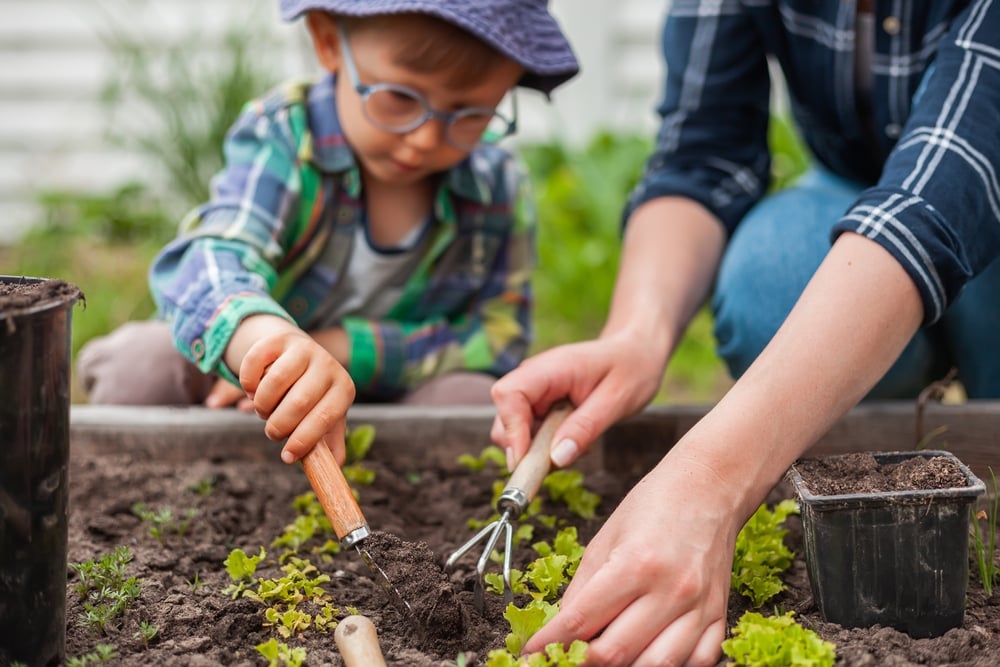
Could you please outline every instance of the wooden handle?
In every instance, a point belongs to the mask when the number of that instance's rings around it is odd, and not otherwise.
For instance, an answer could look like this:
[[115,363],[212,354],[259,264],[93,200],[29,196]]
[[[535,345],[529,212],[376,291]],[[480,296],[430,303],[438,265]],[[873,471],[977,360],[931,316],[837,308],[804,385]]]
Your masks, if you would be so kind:
[[386,665],[379,643],[375,627],[370,619],[362,615],[352,615],[341,620],[336,627],[334,637],[346,667],[385,667]]
[[337,463],[332,452],[323,439],[301,461],[306,475],[338,538],[341,539],[359,528],[367,526],[367,522],[340,467]]
[[511,489],[517,489],[526,495],[529,500],[534,498],[550,468],[550,452],[553,436],[558,428],[572,411],[572,406],[567,402],[561,401],[551,408],[533,439],[530,447],[513,472],[505,487],[505,491]]

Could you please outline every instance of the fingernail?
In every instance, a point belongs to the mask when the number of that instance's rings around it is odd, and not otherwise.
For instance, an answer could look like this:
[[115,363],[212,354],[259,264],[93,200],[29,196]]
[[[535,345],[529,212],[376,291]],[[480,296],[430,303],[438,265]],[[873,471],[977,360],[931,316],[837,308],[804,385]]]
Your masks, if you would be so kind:
[[514,457],[513,450],[509,448],[505,449],[506,459],[507,468],[509,472],[513,472],[514,468]]
[[571,439],[566,438],[560,441],[550,453],[550,457],[552,461],[556,466],[561,467],[565,466],[572,462],[577,455],[579,450],[577,443]]
[[281,454],[281,458],[283,462],[289,464],[295,462],[295,457],[293,453],[287,450],[283,450]]

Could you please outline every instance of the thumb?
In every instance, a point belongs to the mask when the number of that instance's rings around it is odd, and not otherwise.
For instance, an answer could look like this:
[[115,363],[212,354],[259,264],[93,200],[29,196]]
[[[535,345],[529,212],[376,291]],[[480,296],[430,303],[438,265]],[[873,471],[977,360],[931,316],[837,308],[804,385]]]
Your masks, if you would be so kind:
[[554,466],[562,468],[571,464],[584,453],[589,450],[597,439],[614,421],[614,414],[604,406],[609,404],[595,392],[578,406],[565,420],[554,435],[550,458]]

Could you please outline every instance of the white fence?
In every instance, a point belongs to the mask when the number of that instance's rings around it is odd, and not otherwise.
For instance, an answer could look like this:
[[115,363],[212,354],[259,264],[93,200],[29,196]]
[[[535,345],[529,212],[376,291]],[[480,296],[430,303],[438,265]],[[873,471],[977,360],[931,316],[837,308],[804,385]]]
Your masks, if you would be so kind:
[[[312,72],[315,68],[303,26],[280,23],[276,0],[3,0],[0,4],[0,244],[14,240],[39,216],[35,200],[39,190],[71,190],[103,192],[129,179],[141,180],[153,173],[137,154],[107,141],[108,121],[98,96],[110,76],[111,60],[100,34],[111,22],[138,32],[152,44],[181,39],[195,29],[208,36],[205,49],[210,51],[213,35],[221,37],[229,21],[254,11],[260,19],[269,18],[278,48],[279,69],[290,76]],[[550,5],[572,41],[582,65],[582,75],[555,93],[552,105],[530,92],[520,96],[522,115],[520,140],[558,138],[574,143],[585,140],[599,129],[652,132],[655,126],[653,108],[662,84],[662,69],[657,38],[666,4],[665,0],[550,0]]]

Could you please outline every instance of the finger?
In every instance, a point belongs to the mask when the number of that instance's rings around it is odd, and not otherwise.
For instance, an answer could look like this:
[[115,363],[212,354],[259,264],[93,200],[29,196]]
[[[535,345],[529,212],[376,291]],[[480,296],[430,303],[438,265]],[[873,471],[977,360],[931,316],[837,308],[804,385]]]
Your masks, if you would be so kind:
[[244,391],[227,380],[223,379],[219,379],[214,384],[204,401],[205,406],[211,408],[221,408],[230,406],[246,396]]
[[[253,394],[253,403],[255,412],[261,417],[269,421],[273,414],[283,402],[290,389],[301,381],[309,366],[309,357],[301,354],[283,354],[267,367]],[[306,398],[300,397],[295,399],[303,403],[300,407],[303,416],[311,405]],[[291,428],[274,434],[277,440],[287,436]],[[286,407],[286,412],[289,411],[290,402]],[[270,439],[272,434],[266,433]],[[277,421],[273,426],[278,426]]]
[[534,635],[524,647],[526,653],[542,651],[547,644],[557,642],[569,645],[574,639],[590,640],[642,594],[642,590],[633,584],[635,577],[614,567],[609,563],[602,568],[582,587],[577,587],[577,595],[569,602],[563,597],[560,610],[553,619]]
[[[314,366],[306,366],[301,375],[294,377],[274,378],[275,382],[289,382],[289,386],[280,397],[267,418],[265,432],[268,437],[275,440],[290,438],[295,430],[301,426],[304,421],[313,420],[313,424],[303,432],[313,437],[310,446],[331,429],[335,420],[331,419],[330,423],[316,424],[315,419],[324,412],[324,401],[328,401],[328,394],[334,386],[334,378]],[[262,402],[272,395],[271,376],[278,364],[276,362],[255,395],[255,408],[260,410]]]
[[[679,624],[685,622],[685,618],[674,618],[672,606],[659,601],[653,596],[645,596],[638,599],[621,612],[598,636],[590,641],[586,653],[585,666],[603,666],[665,664],[684,664],[683,659],[675,661],[667,660],[654,663],[647,662],[648,648],[660,631],[673,634],[673,628]],[[677,652],[686,655],[688,651],[687,647],[681,646]]]
[[494,421],[494,428],[498,425],[502,435],[498,438],[494,438],[494,442],[503,443],[508,452],[508,467],[513,468],[512,464],[516,464],[527,450],[531,437],[534,419],[532,406],[529,398],[525,394],[518,390],[513,391],[497,390],[498,382],[494,386],[492,395],[497,412],[497,416]]
[[272,337],[268,337],[257,341],[249,349],[240,364],[239,373],[239,383],[249,396],[253,396],[257,390],[258,386],[270,369],[269,367],[281,356],[285,346],[282,340]]
[[608,382],[603,382],[573,410],[554,434],[550,457],[554,466],[561,468],[571,465],[581,455],[590,449],[599,436],[621,417],[620,409],[621,399],[607,387]]
[[251,398],[243,394],[243,397],[239,400],[237,404],[237,408],[242,412],[250,414],[254,412],[253,402]]
[[[331,439],[328,443],[336,457],[338,448],[343,449],[343,426],[337,426],[346,420],[346,413],[354,399],[353,384],[337,383],[324,392],[321,399],[294,427],[288,437],[282,452],[282,461],[289,462],[297,460],[308,453],[321,439],[332,433]],[[295,392],[300,388],[296,385]]]
[[726,626],[726,618],[720,618],[706,628],[688,660],[688,664],[692,667],[712,667],[717,664],[722,652],[721,645],[725,638]]

